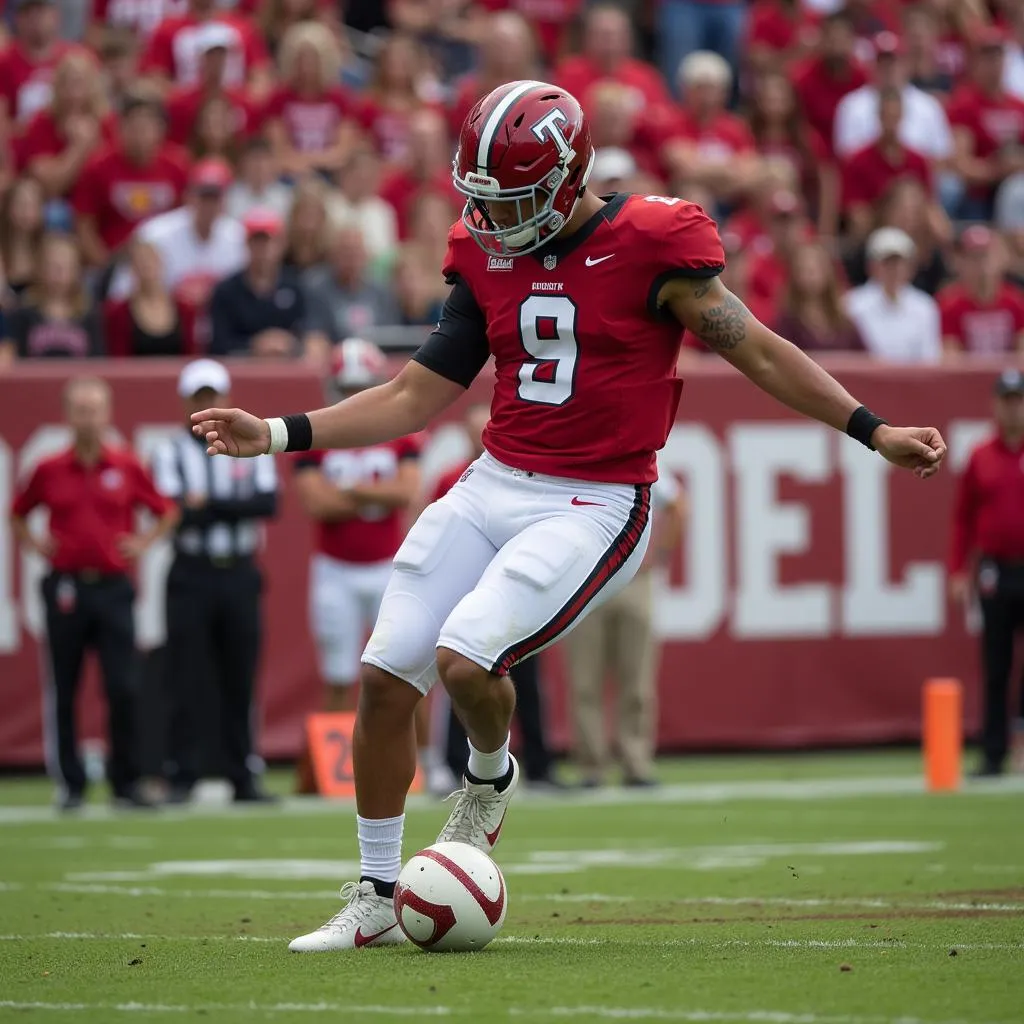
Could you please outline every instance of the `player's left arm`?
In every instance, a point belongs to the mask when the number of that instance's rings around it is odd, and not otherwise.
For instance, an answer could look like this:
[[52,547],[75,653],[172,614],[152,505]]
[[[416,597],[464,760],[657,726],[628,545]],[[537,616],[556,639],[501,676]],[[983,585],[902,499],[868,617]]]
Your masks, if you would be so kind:
[[801,350],[760,323],[718,277],[676,277],[666,283],[659,292],[657,305],[666,307],[678,321],[770,395],[797,412],[851,434],[898,466],[911,469],[922,479],[937,473],[947,447],[935,427],[894,427],[876,418],[828,373]]
[[420,477],[418,460],[406,457],[399,462],[396,474],[393,478],[359,485],[344,491],[359,505],[369,504],[401,509],[410,507],[418,495],[420,487]]

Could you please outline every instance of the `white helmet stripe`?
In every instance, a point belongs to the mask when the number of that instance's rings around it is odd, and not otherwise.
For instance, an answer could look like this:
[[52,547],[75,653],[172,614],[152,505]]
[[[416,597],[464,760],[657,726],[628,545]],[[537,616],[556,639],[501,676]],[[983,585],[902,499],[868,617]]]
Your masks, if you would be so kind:
[[478,175],[489,176],[488,163],[488,156],[492,142],[506,115],[513,105],[524,95],[535,87],[545,87],[546,83],[528,80],[520,83],[509,91],[496,106],[488,118],[481,133],[476,162]]

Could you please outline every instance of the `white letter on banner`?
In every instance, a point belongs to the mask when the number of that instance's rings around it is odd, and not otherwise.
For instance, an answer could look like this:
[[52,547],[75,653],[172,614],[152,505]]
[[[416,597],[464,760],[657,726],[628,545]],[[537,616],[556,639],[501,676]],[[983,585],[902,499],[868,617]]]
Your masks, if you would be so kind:
[[729,429],[730,449],[735,477],[737,549],[737,589],[734,620],[735,636],[742,638],[765,637],[816,637],[830,634],[833,604],[828,583],[808,583],[780,586],[778,579],[778,560],[781,555],[806,552],[810,541],[809,513],[805,505],[777,501],[776,480],[782,473],[808,483],[826,483],[831,473],[828,429],[814,424],[738,424]]
[[688,578],[682,587],[662,586],[655,598],[655,621],[658,634],[667,639],[696,639],[708,637],[718,629],[725,613],[726,597],[726,532],[727,512],[722,454],[714,434],[704,426],[678,423],[672,430],[665,447],[658,455],[659,471],[665,474],[674,473],[682,477],[689,501],[690,513],[684,537]]
[[845,584],[842,602],[843,632],[849,635],[938,635],[945,626],[945,604],[942,566],[937,562],[919,562],[906,565],[903,583],[889,584],[890,532],[888,479],[890,464],[863,446],[848,439],[840,439],[840,464],[844,477],[843,495]]

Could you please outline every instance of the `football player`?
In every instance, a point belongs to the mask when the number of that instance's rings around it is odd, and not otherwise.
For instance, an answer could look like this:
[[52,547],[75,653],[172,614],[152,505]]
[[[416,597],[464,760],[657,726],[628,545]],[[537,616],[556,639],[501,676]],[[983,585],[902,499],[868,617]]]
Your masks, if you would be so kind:
[[769,394],[793,410],[837,428],[923,479],[937,472],[947,447],[934,427],[892,427],[862,405],[812,359],[758,322],[721,281],[725,255],[714,222],[697,206],[672,196],[596,195],[586,187],[594,156],[586,117],[574,97],[550,83],[519,81],[500,86],[477,103],[463,124],[452,176],[467,205],[450,232],[444,272],[452,286],[438,327],[394,379],[326,409],[265,420],[238,409],[208,409],[192,418],[210,453],[244,458],[277,451],[362,447],[416,432],[461,395],[493,355],[496,383],[482,455],[448,494],[423,512],[398,551],[375,629],[364,651],[354,748],[361,877],[342,888],[345,905],[323,927],[290,943],[295,951],[339,950],[402,942],[391,898],[400,867],[405,798],[415,768],[414,707],[436,681],[441,680],[469,736],[470,754],[464,785],[439,838],[494,849],[520,773],[507,745],[515,694],[508,673],[515,664],[564,636],[587,612],[626,585],[643,558],[650,534],[650,486],[656,475],[655,458],[674,421],[682,384],[674,372],[683,328],[688,328]]

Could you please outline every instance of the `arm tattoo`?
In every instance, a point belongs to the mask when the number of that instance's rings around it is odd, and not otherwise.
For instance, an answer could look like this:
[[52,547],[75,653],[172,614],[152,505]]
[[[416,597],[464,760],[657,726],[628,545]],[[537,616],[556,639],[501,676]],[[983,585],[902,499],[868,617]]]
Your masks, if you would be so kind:
[[746,322],[750,315],[744,304],[733,294],[727,293],[717,305],[701,310],[700,326],[696,332],[709,348],[719,352],[732,351],[746,336],[747,326]]
[[699,279],[694,282],[693,289],[693,296],[698,299],[704,297],[711,289],[714,282],[714,278],[708,278],[704,279]]

